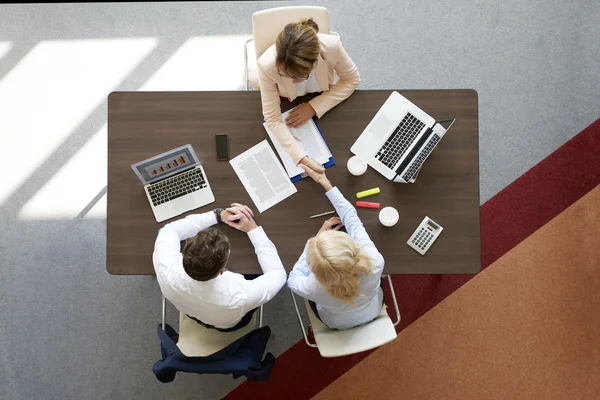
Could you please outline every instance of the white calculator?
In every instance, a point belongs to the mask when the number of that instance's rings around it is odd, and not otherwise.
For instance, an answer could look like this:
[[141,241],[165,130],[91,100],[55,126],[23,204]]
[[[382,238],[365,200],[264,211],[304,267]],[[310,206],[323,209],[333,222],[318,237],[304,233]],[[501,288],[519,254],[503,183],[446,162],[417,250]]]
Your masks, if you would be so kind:
[[442,227],[426,216],[406,243],[423,256],[426,253],[443,229]]

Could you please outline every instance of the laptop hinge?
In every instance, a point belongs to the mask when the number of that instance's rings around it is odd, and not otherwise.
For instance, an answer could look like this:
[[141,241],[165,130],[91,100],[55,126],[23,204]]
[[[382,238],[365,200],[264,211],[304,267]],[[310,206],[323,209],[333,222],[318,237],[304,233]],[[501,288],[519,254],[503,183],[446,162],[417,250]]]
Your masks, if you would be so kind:
[[421,137],[413,148],[410,152],[404,159],[399,166],[395,171],[394,179],[400,175],[414,159],[417,154],[422,148],[431,136],[433,134],[433,130],[431,128],[427,128],[425,132]]

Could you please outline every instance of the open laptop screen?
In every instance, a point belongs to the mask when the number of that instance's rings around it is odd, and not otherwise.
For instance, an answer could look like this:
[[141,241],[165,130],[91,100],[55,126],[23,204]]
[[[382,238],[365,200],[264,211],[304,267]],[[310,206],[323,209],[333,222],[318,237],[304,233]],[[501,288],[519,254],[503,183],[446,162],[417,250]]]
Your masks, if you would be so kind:
[[140,162],[132,165],[132,169],[144,184],[151,183],[175,174],[181,171],[200,164],[191,145],[185,145]]

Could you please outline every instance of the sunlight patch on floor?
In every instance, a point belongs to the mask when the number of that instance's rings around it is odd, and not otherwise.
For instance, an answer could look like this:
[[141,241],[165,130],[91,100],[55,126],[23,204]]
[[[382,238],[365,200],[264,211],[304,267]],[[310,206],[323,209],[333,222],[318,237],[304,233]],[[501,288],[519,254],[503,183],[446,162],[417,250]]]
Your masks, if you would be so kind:
[[107,213],[107,194],[105,193],[83,218],[83,219],[87,220],[92,219],[106,219]]
[[156,38],[141,38],[100,39],[53,41],[41,41],[15,65],[0,82],[0,109],[2,113],[0,120],[0,157],[4,166],[10,166],[12,173],[4,175],[3,189],[0,193],[0,206],[32,175],[89,116],[96,108],[105,104],[107,95],[158,45]]
[[78,215],[105,186],[107,181],[107,125],[105,124],[36,194],[28,201],[18,214],[18,218],[24,220],[72,219]]
[[12,47],[12,43],[10,42],[0,42],[0,59],[10,51]]

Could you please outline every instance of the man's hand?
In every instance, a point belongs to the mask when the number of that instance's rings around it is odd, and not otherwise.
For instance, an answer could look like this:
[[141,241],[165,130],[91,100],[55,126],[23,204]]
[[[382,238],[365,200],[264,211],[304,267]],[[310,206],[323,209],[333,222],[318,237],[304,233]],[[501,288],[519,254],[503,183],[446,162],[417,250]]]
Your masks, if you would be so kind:
[[342,229],[343,225],[340,218],[338,217],[332,217],[325,221],[320,229],[317,234],[318,234],[325,231],[332,230],[336,230]]
[[304,170],[307,175],[311,177],[314,181],[320,184],[327,191],[331,190],[333,187],[327,177],[325,173],[325,172],[318,173],[305,165],[301,164],[300,167]]
[[238,220],[230,221],[223,221],[228,225],[236,229],[246,233],[256,228],[257,228],[257,224],[252,217],[248,218],[245,214],[241,214]]
[[304,156],[300,161],[299,166],[305,165],[314,171],[319,173],[321,172],[325,172],[325,168],[315,160],[307,156]]
[[225,209],[221,214],[221,220],[225,223],[228,221],[235,221],[240,219],[241,215],[244,215],[249,218],[253,218],[254,216],[253,211],[247,206],[237,203],[232,203],[230,208]]
[[315,115],[315,111],[309,103],[303,103],[291,110],[285,121],[286,125],[289,127],[294,128],[298,127],[309,120]]

